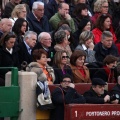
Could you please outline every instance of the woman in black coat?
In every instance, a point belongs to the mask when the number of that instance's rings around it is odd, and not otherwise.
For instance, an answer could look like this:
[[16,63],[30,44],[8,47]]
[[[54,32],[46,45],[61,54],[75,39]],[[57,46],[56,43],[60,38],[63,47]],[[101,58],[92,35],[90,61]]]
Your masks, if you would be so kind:
[[[18,51],[18,49],[14,46],[16,39],[16,35],[14,33],[10,32],[9,33],[5,33],[1,39],[0,40],[0,67],[19,67]],[[5,74],[11,69],[1,69],[0,72],[0,78],[1,78],[4,80],[2,81],[0,86],[4,86],[5,84],[5,80],[4,82],[5,78]]]
[[62,80],[63,75],[66,74],[70,74],[68,75],[73,76],[72,71],[69,65],[69,58],[66,51],[60,51],[56,52],[56,53],[54,57],[54,68],[53,66],[54,70],[55,78],[54,84],[60,84]]

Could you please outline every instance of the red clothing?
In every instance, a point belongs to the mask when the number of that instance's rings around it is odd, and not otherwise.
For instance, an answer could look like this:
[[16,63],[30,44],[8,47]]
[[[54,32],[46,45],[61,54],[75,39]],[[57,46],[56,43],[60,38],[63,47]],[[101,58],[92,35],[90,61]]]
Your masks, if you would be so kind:
[[103,68],[104,68],[106,73],[108,76],[108,83],[115,83],[114,72],[115,71],[113,71],[106,66],[103,66]]
[[102,14],[100,13],[96,13],[90,18],[93,25],[94,26],[98,17]]
[[118,50],[120,56],[120,43],[117,43],[115,44]]
[[85,75],[85,71],[83,67],[79,67],[78,69],[84,78],[85,78],[86,74]]
[[[96,28],[92,30],[92,32],[94,35],[94,43],[96,44],[101,41],[101,39],[102,31],[100,29]],[[113,39],[115,43],[116,39],[117,41],[116,36],[112,28],[111,27],[110,31],[113,35]]]

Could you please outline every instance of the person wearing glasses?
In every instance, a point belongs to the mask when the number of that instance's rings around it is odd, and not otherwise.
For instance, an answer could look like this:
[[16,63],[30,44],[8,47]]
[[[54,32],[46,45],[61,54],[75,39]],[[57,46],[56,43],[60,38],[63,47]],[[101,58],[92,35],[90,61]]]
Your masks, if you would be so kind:
[[55,106],[56,106],[54,110],[51,111],[51,119],[49,120],[64,120],[64,105],[66,104],[70,104],[74,103],[79,104],[84,104],[86,101],[84,97],[78,93],[75,89],[75,86],[72,82],[71,84],[72,79],[70,75],[66,74],[62,77],[62,80],[60,84],[61,85],[57,87],[52,93],[52,101]]
[[55,77],[56,78],[54,82],[54,84],[60,84],[62,80],[62,77],[66,74],[72,75],[70,76],[73,77],[71,68],[70,67],[68,63],[69,63],[69,56],[68,56],[66,51],[59,51],[55,53],[54,60],[54,67],[53,65]]
[[68,41],[68,37],[65,31],[63,30],[59,30],[55,33],[54,38],[56,42],[56,45],[54,47],[55,51],[62,51],[62,50],[66,51],[69,57],[71,56],[72,52],[72,51],[69,44],[71,43]]
[[80,50],[75,50],[72,54],[70,58],[70,62],[71,66],[70,64],[72,70],[74,83],[91,83],[90,74],[89,70],[84,63],[85,63],[86,55],[86,53],[84,51]]

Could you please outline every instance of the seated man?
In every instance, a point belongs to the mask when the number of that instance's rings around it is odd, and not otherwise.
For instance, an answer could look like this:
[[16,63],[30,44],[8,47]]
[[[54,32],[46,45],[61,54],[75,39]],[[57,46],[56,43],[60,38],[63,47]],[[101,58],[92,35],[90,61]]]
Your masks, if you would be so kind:
[[75,28],[74,21],[69,14],[69,5],[66,3],[60,3],[58,6],[58,11],[55,15],[51,17],[49,21],[51,25],[54,30],[57,29],[59,23],[64,20],[67,21],[68,21],[69,24],[73,34],[75,32]]
[[105,81],[101,80],[103,79],[98,78],[94,78],[92,81],[92,86],[90,90],[84,93],[84,97],[86,98],[86,103],[98,104],[102,104],[110,102],[110,97],[108,93],[105,89],[105,85],[106,85]]
[[63,81],[59,84],[61,85],[59,86],[53,91],[52,96],[52,100],[54,104],[56,107],[51,113],[51,120],[64,120],[64,106],[65,104],[76,103],[85,103],[86,101],[84,97],[77,93],[75,89],[74,90],[75,86],[72,82],[71,84],[71,76],[67,74],[66,73],[63,77]]

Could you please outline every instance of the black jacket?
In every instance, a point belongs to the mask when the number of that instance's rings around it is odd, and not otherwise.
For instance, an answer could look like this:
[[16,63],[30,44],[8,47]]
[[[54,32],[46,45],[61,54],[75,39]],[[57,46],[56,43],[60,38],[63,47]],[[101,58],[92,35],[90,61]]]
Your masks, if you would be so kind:
[[103,62],[103,61],[106,56],[111,54],[112,55],[118,57],[119,56],[117,46],[116,48],[115,44],[112,44],[111,48],[110,48],[106,50],[102,47],[102,43],[100,41],[99,43],[95,45],[94,49],[95,53],[95,57],[98,62]]
[[[62,82],[62,78],[64,74],[63,75],[62,69],[56,66],[53,66],[55,77],[54,85],[55,84],[60,84]],[[71,68],[69,66],[65,66],[64,69],[65,74],[69,74],[72,78],[73,76],[73,74]]]
[[42,32],[50,32],[50,29],[49,22],[46,16],[43,16],[40,21],[37,20],[35,16],[34,16],[32,12],[30,12],[27,17],[27,22],[28,20],[30,30],[36,32],[38,35]]
[[[13,53],[11,54],[4,48],[6,47],[0,47],[0,67],[16,67],[20,68],[19,60],[18,55],[18,48],[14,47],[13,48]],[[0,69],[0,77],[4,79],[5,79],[5,74],[9,71],[11,70],[9,69]]]
[[45,50],[40,43],[41,42],[37,42],[37,44],[35,46],[32,51],[34,51],[36,49],[43,49],[47,52],[48,56],[48,58],[51,58],[51,61],[47,63],[51,66],[53,65],[53,62],[55,51],[53,47],[50,47],[48,51]]
[[109,95],[107,91],[105,90],[104,89],[104,94],[103,94],[100,96],[98,96],[96,92],[91,88],[90,90],[84,93],[84,96],[86,100],[86,103],[99,104],[104,104],[104,97],[107,95]]
[[45,14],[49,20],[56,12],[57,14],[58,9],[58,5],[55,0],[51,0],[53,1],[47,2],[49,3],[45,5]]
[[[51,113],[51,120],[64,120],[64,102],[65,104],[76,103],[82,103],[82,104],[86,102],[85,98],[76,92],[76,90],[70,87],[69,86],[67,90],[63,89],[60,85],[59,87],[55,89],[52,93],[52,99],[53,103],[56,107]],[[62,93],[63,90],[63,94]],[[62,95],[64,94],[64,96]]]
[[17,47],[19,48],[19,52],[18,50],[19,54],[19,58],[20,64],[24,61],[25,61],[29,64],[31,61],[32,63],[32,55],[30,55],[24,42],[21,42],[20,45],[19,43]]

